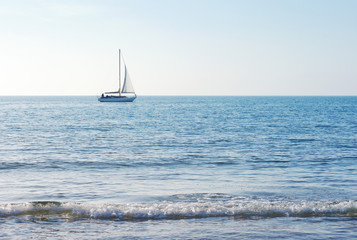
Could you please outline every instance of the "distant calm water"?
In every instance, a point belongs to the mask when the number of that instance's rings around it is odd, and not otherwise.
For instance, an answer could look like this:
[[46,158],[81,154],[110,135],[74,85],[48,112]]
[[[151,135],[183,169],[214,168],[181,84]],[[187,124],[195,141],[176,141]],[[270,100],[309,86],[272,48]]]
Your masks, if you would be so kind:
[[357,239],[357,97],[139,97],[132,103],[99,103],[95,97],[0,97],[0,238],[23,239],[37,238],[44,239],[227,239],[278,238],[301,239]]

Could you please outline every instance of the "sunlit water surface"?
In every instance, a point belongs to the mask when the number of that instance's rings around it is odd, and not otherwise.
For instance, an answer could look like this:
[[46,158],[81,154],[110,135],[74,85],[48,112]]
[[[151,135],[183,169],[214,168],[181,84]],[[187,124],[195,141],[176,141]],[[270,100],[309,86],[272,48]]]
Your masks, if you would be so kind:
[[357,238],[357,97],[139,97],[132,103],[100,103],[93,97],[0,97],[0,238],[83,239],[113,238],[144,239],[238,239],[265,238],[318,239]]

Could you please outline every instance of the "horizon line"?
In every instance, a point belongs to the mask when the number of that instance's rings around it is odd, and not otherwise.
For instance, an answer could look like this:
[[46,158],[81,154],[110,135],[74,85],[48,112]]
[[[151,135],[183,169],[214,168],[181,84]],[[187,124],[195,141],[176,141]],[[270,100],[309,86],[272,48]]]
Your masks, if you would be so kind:
[[[357,95],[321,95],[323,94],[319,95],[318,94],[314,95],[313,94],[309,95],[196,95],[192,94],[186,95],[177,94],[169,95],[149,95],[145,94],[143,95],[137,95],[139,98],[140,96],[147,97],[357,97]],[[97,97],[101,95],[82,95],[62,94],[60,95],[0,95],[0,97]]]

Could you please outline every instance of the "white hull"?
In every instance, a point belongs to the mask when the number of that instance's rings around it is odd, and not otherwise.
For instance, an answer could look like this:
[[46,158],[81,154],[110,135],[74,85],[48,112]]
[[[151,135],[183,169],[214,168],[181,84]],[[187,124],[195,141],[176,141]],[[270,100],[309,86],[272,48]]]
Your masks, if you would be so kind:
[[121,97],[115,96],[111,96],[109,97],[100,97],[99,96],[98,101],[103,102],[133,102],[136,98],[136,96],[128,97]]

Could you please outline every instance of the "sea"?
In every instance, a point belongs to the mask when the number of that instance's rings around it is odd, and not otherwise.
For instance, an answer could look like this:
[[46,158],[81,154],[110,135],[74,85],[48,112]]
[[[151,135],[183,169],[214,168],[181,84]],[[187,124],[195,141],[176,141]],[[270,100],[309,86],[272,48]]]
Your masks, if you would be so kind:
[[139,96],[133,103],[100,103],[95,96],[1,96],[0,101],[0,239],[357,239],[357,97],[308,97],[200,96]]

